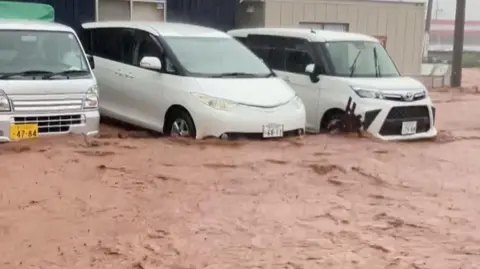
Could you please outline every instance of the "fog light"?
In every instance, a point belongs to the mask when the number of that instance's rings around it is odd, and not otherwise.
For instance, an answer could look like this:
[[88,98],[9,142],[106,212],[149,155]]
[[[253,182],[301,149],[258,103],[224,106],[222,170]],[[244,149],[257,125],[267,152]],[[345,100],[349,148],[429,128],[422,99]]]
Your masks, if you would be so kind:
[[223,133],[220,137],[221,140],[228,140],[229,136],[225,133]]

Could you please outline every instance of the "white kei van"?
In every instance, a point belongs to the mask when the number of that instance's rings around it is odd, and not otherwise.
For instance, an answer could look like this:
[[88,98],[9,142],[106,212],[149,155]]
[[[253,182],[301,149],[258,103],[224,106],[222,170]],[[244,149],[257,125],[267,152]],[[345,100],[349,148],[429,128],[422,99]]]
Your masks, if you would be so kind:
[[210,137],[231,138],[241,137],[254,138],[269,138],[303,134],[305,126],[305,111],[303,103],[287,83],[275,75],[270,68],[245,46],[224,32],[204,27],[186,24],[132,21],[120,21],[116,22],[96,22],[83,24],[84,31],[80,37],[87,52],[95,57],[96,65],[95,74],[98,80],[101,103],[100,110],[102,115],[169,135],[195,138],[200,139]]
[[57,23],[20,20],[0,20],[0,142],[4,142],[41,136],[71,133],[80,133],[88,135],[98,135],[99,125],[98,97],[96,80],[91,70],[94,66],[93,60],[87,58],[76,34],[72,28]]
[[435,137],[437,133],[434,123],[435,109],[424,85],[415,79],[401,76],[390,56],[377,39],[364,35],[352,33],[307,29],[263,28],[233,30],[228,33],[246,45],[269,65],[275,73],[289,83],[303,101],[306,108],[307,120],[306,127],[309,132],[329,131],[332,126],[338,126],[339,119],[354,109],[354,115],[360,117],[359,128],[365,130],[383,140],[406,140]]

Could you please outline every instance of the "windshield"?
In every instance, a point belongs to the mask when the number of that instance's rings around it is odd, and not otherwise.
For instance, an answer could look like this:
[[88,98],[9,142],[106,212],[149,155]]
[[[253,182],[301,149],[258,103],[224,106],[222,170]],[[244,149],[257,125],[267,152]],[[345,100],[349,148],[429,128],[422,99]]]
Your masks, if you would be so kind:
[[81,76],[90,75],[88,65],[80,46],[78,40],[73,33],[68,32],[34,31],[0,30],[0,77],[6,78],[6,75],[12,75],[24,77],[35,75],[35,73],[44,74],[51,74],[74,70],[83,72],[76,72],[76,74]]
[[333,63],[335,76],[362,77],[396,77],[400,75],[394,63],[384,48],[380,43],[361,41],[342,41],[338,42],[326,42],[325,46]]
[[250,74],[254,76],[267,76],[271,74],[270,70],[260,59],[241,43],[232,38],[200,37],[165,37],[166,41],[171,48],[181,64],[189,72],[201,75],[212,76],[226,74]]

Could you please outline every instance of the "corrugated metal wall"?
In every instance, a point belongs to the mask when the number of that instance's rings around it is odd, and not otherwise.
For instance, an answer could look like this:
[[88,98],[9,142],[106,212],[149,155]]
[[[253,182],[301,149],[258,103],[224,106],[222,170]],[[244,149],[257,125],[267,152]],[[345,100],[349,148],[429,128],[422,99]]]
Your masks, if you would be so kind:
[[20,2],[29,3],[38,3],[47,4],[53,6],[55,10],[55,21],[70,26],[76,30],[81,30],[81,24],[85,22],[95,21],[95,0],[13,0],[1,0],[4,1]]
[[265,23],[266,27],[298,27],[300,22],[333,23],[349,23],[349,32],[357,32],[375,36],[387,36],[386,44],[388,51],[403,74],[419,74],[421,69],[423,36],[425,7],[421,4],[407,3],[393,3],[364,1],[316,0],[266,0]]
[[180,22],[196,24],[216,28],[222,30],[229,30],[235,28],[235,16],[236,10],[239,0],[167,0],[167,21],[174,22]]

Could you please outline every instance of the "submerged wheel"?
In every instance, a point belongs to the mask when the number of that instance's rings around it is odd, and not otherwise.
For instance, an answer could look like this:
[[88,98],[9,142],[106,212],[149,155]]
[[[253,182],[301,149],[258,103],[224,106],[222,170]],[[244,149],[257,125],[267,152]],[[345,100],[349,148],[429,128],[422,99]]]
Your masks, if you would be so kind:
[[175,110],[168,119],[168,122],[166,126],[166,130],[168,135],[174,137],[183,137],[196,138],[196,130],[195,125],[192,118],[188,112],[184,110]]
[[322,121],[321,125],[321,129],[323,133],[337,133],[344,132],[347,128],[344,121],[343,120],[344,112],[337,111],[333,112],[332,112],[327,115],[325,115],[325,117]]

